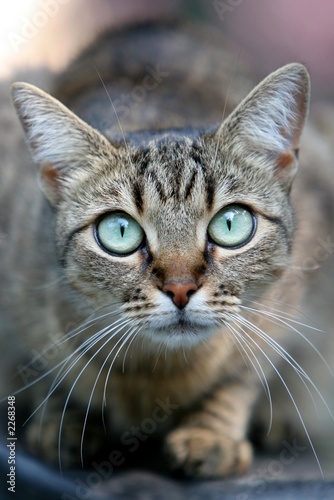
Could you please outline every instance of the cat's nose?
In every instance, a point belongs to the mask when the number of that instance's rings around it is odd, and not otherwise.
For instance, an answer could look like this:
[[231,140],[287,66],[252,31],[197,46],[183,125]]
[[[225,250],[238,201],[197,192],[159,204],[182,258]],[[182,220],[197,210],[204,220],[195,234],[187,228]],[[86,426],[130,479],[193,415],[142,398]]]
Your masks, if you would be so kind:
[[167,281],[162,288],[162,291],[167,294],[178,308],[182,310],[188,303],[191,295],[195,293],[199,286],[193,281],[188,281]]

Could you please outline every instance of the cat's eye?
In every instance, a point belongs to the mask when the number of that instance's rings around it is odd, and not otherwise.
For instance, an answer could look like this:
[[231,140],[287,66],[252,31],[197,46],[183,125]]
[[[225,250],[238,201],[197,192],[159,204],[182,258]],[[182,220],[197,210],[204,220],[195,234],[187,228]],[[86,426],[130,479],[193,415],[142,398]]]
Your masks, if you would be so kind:
[[255,217],[246,207],[238,205],[229,205],[218,212],[211,221],[208,227],[208,234],[212,241],[222,247],[235,248],[245,245],[253,236],[255,229]]
[[101,246],[108,251],[114,254],[124,256],[132,253],[138,249],[144,240],[145,235],[143,230],[139,224],[128,214],[121,212],[114,212],[106,215],[97,223],[95,235],[98,241]]

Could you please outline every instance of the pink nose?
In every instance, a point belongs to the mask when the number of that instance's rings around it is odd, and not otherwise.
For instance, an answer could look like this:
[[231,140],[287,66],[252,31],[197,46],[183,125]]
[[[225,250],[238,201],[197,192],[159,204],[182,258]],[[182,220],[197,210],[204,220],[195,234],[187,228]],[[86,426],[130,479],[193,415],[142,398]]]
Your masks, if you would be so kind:
[[167,281],[162,288],[163,292],[167,294],[171,299],[176,306],[180,309],[182,309],[186,306],[189,301],[191,295],[195,293],[198,288],[197,284],[193,281],[186,281],[182,282],[174,281]]

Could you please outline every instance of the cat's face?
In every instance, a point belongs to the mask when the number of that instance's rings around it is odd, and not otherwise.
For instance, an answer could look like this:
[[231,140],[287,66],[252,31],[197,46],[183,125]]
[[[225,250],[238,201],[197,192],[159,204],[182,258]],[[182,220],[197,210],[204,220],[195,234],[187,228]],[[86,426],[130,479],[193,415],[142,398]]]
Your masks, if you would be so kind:
[[117,164],[102,164],[90,175],[80,182],[80,188],[72,191],[59,207],[57,219],[59,249],[68,278],[79,292],[92,300],[96,306],[107,305],[117,302],[126,314],[160,341],[162,336],[168,341],[187,341],[202,338],[220,326],[227,313],[236,312],[241,295],[254,283],[264,283],[283,270],[287,260],[292,230],[291,212],[286,194],[272,178],[270,174],[237,162],[226,153],[213,163],[216,145],[216,140],[202,140],[195,148],[190,139],[183,138],[181,143],[171,141],[168,146],[154,143],[145,154],[127,156],[126,151],[120,152]]
[[157,136],[140,149],[131,148],[129,143],[117,148],[54,100],[30,86],[17,85],[14,90],[14,99],[36,161],[40,165],[44,191],[56,209],[56,227],[58,252],[68,280],[75,289],[97,307],[116,305],[148,339],[171,346],[196,343],[216,331],[231,314],[236,313],[245,293],[265,286],[284,271],[291,251],[293,232],[293,217],[288,194],[296,168],[296,151],[307,109],[308,91],[307,71],[300,65],[290,65],[268,77],[237,109],[214,134],[191,137],[181,132]]

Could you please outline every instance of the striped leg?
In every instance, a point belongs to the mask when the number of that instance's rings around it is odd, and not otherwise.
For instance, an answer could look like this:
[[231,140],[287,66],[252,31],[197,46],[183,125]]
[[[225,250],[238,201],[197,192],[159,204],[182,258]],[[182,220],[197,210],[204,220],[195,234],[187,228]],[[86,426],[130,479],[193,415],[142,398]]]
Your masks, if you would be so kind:
[[165,448],[170,461],[171,469],[181,469],[185,475],[201,477],[218,477],[242,473],[247,470],[252,460],[252,448],[246,437],[251,410],[258,393],[253,387],[232,383],[222,389],[217,390],[201,404],[200,408],[187,415],[180,426],[169,434],[166,439]]

